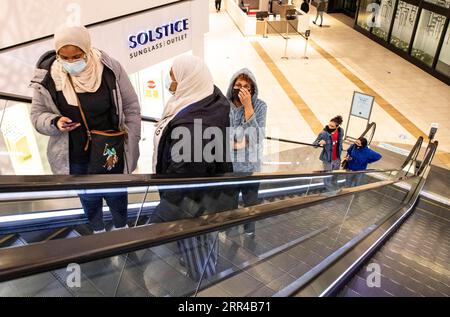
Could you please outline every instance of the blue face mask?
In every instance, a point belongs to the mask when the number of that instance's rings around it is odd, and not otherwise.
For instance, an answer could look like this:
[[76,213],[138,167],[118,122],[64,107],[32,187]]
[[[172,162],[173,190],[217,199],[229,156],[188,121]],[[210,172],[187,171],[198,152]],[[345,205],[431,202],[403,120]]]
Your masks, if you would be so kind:
[[166,74],[165,82],[165,86],[168,91],[173,95],[175,94],[175,91],[172,91],[170,88],[170,87],[172,84],[172,80],[170,76],[170,74]]
[[70,74],[71,75],[77,75],[81,73],[85,68],[87,64],[85,60],[83,59],[73,62],[64,61],[61,61],[62,65],[66,72]]

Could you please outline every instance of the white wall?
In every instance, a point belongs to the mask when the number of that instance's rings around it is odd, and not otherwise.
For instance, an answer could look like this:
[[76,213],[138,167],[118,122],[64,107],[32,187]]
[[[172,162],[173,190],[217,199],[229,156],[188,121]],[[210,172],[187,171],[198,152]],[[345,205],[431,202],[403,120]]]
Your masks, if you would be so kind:
[[[183,2],[102,24],[89,28],[92,39],[93,46],[104,50],[122,63],[128,73],[133,73],[185,52],[192,50],[193,54],[203,58],[204,34],[208,32],[209,24],[208,5],[207,1],[201,0]],[[27,87],[33,75],[36,62],[45,51],[53,49],[53,38],[28,45],[6,50],[0,53],[0,91],[21,95],[31,95],[32,91]],[[176,43],[132,59],[128,55],[137,50],[128,48],[128,36],[144,30],[152,29],[156,27],[183,18],[189,18],[189,29],[186,33],[186,38]]]
[[130,0],[128,1],[116,0],[40,0],[36,1],[32,0],[1,0],[0,17],[0,49],[6,47],[53,34],[56,27],[64,23],[68,20],[81,24],[86,25],[146,9],[153,8],[165,4],[176,2],[177,0]]
[[256,35],[256,18],[254,15],[250,17],[248,16],[242,11],[237,3],[237,0],[226,0],[226,9],[230,16],[241,31],[245,35]]

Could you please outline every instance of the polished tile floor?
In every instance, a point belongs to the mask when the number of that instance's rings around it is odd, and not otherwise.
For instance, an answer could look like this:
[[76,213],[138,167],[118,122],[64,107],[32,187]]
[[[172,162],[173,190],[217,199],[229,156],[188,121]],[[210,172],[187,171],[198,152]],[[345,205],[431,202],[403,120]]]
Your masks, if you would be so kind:
[[[283,59],[285,44],[285,40],[277,35],[272,35],[267,38],[260,36],[243,36],[226,11],[216,13],[211,0],[210,30],[205,39],[205,58],[211,69],[217,85],[226,92],[231,75],[240,68],[247,67],[255,73],[257,79],[261,98],[268,103],[268,135],[303,141],[312,141],[318,131],[336,114],[342,114],[346,122],[354,91],[360,91],[376,96],[371,121],[376,121],[378,128],[373,142],[386,142],[399,147],[409,148],[419,135],[426,135],[432,122],[438,122],[440,127],[437,136],[440,151],[435,160],[436,164],[450,168],[450,134],[445,133],[450,127],[450,87],[393,53],[349,27],[346,16],[324,14],[324,29],[311,24],[311,35],[307,50],[308,59],[303,58],[305,39],[293,35],[288,43],[287,55],[288,59]],[[348,129],[348,134],[352,136],[358,135],[364,123],[353,118],[349,126],[344,121],[344,127]],[[311,6],[310,16],[315,17],[315,8]]]

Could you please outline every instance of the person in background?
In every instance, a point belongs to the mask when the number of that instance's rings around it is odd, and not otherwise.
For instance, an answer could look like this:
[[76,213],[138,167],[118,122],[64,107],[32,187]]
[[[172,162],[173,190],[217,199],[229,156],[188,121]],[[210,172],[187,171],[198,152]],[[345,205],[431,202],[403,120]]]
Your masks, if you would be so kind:
[[[230,101],[230,122],[232,130],[231,137],[231,145],[233,161],[233,171],[246,173],[259,172],[261,168],[263,152],[263,143],[265,136],[267,106],[265,102],[258,98],[258,88],[255,77],[249,69],[244,68],[235,73],[231,78],[227,93],[227,97]],[[235,197],[235,208],[238,208],[239,196],[241,192],[244,207],[249,207],[258,203],[258,196],[259,184],[253,184],[251,185],[244,185],[236,188]],[[255,230],[255,225],[253,221],[244,225],[244,232],[248,235],[253,235]]]
[[222,0],[215,0],[215,4],[216,12],[219,12],[221,9],[221,4]]
[[[347,170],[352,171],[361,171],[367,169],[368,164],[376,162],[382,158],[381,154],[378,153],[370,149],[367,144],[367,139],[361,137],[354,142],[347,150],[347,156],[343,159],[347,161]],[[348,187],[352,187],[360,185],[362,178],[365,174],[352,174],[347,177],[347,183]]]
[[313,22],[315,25],[319,16],[320,16],[321,21],[319,26],[322,27],[323,19],[323,14],[325,10],[326,4],[325,0],[319,0],[319,2],[317,6],[317,12],[315,20]]
[[[330,120],[330,122],[325,126],[323,130],[316,139],[313,144],[317,147],[319,145],[323,147],[322,151],[320,155],[320,159],[323,165],[323,170],[328,171],[339,170],[341,162],[342,146],[343,141],[344,131],[340,126],[343,121],[342,116],[338,115]],[[337,189],[337,178],[334,176],[330,178],[325,178],[325,184],[328,189]]]
[[[55,32],[54,39],[55,50],[47,52],[39,59],[31,86],[34,90],[31,109],[31,120],[35,128],[39,133],[50,136],[47,149],[47,156],[53,173],[61,175],[87,175],[90,164],[89,150],[84,149],[88,139],[87,131],[82,119],[77,101],[78,98],[83,107],[88,125],[91,130],[126,130],[127,136],[125,143],[125,161],[123,173],[130,173],[135,170],[139,156],[139,144],[141,129],[140,107],[137,96],[126,72],[120,63],[102,51],[92,47],[88,30],[82,26],[62,26]],[[88,194],[79,195],[83,209],[95,233],[105,232],[105,226],[103,219],[103,199],[105,199],[113,218],[114,229],[127,227],[127,210],[128,202],[127,193],[120,193]]]
[[301,5],[300,10],[306,13],[310,12],[309,11],[309,5],[308,0],[303,0],[303,3]]

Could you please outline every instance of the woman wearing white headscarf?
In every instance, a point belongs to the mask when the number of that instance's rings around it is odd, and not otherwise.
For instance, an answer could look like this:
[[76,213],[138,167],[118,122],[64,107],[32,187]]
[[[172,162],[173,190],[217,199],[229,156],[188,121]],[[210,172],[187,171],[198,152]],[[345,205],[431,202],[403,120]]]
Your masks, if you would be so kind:
[[[55,32],[54,39],[55,50],[47,52],[39,59],[31,85],[34,89],[31,112],[32,123],[38,132],[50,136],[47,151],[48,160],[54,174],[66,174],[77,175],[88,174],[90,163],[89,153],[91,146],[85,149],[88,136],[78,105],[77,96],[81,104],[90,130],[126,130],[125,156],[116,160],[124,163],[123,173],[130,173],[136,168],[139,155],[138,144],[141,130],[140,107],[137,96],[125,71],[119,62],[110,57],[104,52],[92,47],[88,30],[82,26],[62,26]],[[110,208],[113,219],[114,228],[126,227],[127,215],[127,194],[118,194],[92,195],[80,195],[82,206],[95,232],[105,231],[102,208],[104,198]]]
[[[166,84],[173,95],[168,102],[164,110],[162,119],[157,126],[154,139],[154,157],[153,161],[154,171],[158,174],[185,174],[190,177],[195,176],[207,176],[232,172],[232,167],[226,147],[228,140],[226,129],[229,125],[229,102],[218,88],[214,86],[212,77],[207,67],[201,59],[193,56],[186,55],[176,58],[170,71],[170,78]],[[215,188],[197,189],[160,190],[160,202],[149,222],[157,222],[172,221],[184,218],[193,218],[205,214],[218,212],[231,209],[231,197],[233,193],[232,189],[216,187]],[[186,239],[177,242],[179,250],[189,275],[193,279],[197,281],[202,277],[207,278],[215,274],[217,258],[217,246],[216,235],[212,233]],[[215,153],[222,153],[212,159],[204,158],[205,146],[212,140],[204,136],[204,131],[209,128],[214,128],[218,132],[215,138],[222,138],[217,144],[220,148],[215,148]],[[180,155],[174,149],[180,140],[174,137],[178,132],[182,133],[181,141],[186,146]],[[201,151],[200,155],[196,157],[194,149]]]
[[[166,104],[162,117],[155,130],[154,142],[153,171],[158,174],[218,174],[233,171],[225,150],[226,141],[226,129],[229,125],[229,104],[227,100],[218,88],[214,86],[213,79],[207,66],[200,58],[190,55],[184,55],[175,59],[166,85],[173,95]],[[194,157],[194,145],[203,150],[204,145],[211,140],[203,140],[203,131],[209,127],[216,127],[222,132],[224,150],[221,159],[207,163],[204,157]],[[189,130],[191,138],[191,153],[183,155],[190,158],[176,162],[171,154],[172,147],[180,140],[172,138],[172,131],[181,127]],[[201,135],[194,135],[195,124],[201,130]],[[194,120],[202,120],[200,127]]]

